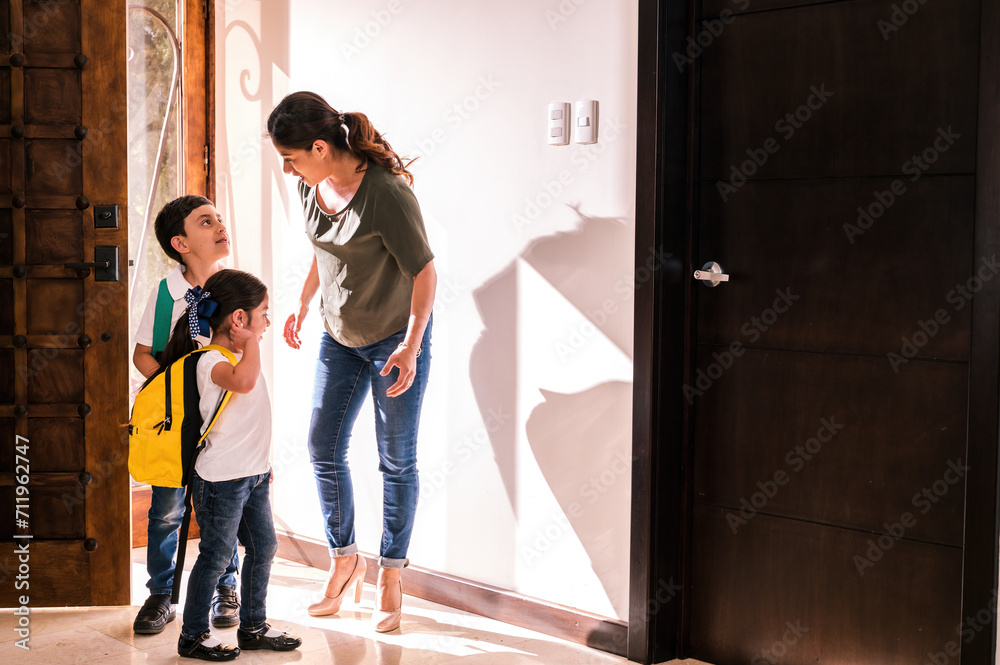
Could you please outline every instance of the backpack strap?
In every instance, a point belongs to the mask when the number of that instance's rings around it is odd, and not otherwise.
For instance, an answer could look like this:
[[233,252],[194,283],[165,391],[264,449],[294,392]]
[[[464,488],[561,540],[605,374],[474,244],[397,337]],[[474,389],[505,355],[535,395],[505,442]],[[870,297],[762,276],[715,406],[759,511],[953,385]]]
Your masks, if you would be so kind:
[[[184,513],[179,533],[178,544],[171,597],[171,603],[176,604],[178,603],[186,549],[192,511],[192,484],[190,480],[199,453],[205,446],[205,439],[232,395],[231,391],[223,391],[222,397],[196,447],[184,475],[188,480],[185,488]],[[214,350],[221,352],[231,364],[235,365],[237,360],[232,352],[225,348],[218,345],[209,345],[194,352],[199,353]]]
[[155,309],[153,331],[152,354],[155,359],[159,361],[169,339],[171,331],[171,321],[173,312],[174,300],[169,291],[167,279],[163,278],[160,282]]

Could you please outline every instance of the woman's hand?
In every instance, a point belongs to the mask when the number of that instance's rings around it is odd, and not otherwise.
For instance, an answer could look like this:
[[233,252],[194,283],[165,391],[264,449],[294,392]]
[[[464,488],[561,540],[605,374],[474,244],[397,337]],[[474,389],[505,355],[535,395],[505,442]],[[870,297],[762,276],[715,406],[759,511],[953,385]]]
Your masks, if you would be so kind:
[[399,368],[399,376],[397,380],[386,392],[387,397],[395,397],[401,395],[409,389],[416,375],[417,359],[417,349],[401,344],[388,358],[385,365],[380,373],[381,376],[387,376],[394,366]]
[[283,335],[286,342],[292,349],[299,349],[301,346],[301,341],[298,334],[302,328],[302,323],[308,312],[308,304],[302,303],[298,314],[291,314],[286,321],[284,328]]

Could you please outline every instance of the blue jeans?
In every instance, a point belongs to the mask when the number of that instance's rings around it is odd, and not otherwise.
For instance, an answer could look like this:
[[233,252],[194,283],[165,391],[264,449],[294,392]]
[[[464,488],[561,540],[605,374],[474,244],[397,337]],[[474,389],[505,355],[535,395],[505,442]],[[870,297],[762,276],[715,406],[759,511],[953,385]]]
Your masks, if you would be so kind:
[[225,568],[238,538],[244,545],[245,551],[241,577],[242,599],[240,610],[240,629],[257,630],[266,623],[266,596],[272,562],[278,548],[269,499],[269,473],[229,481],[208,482],[193,474],[193,501],[201,534],[199,554],[189,578],[181,635],[193,640],[209,629],[210,606],[217,581]]
[[[184,512],[184,489],[152,486],[151,502],[148,514],[147,543],[147,569],[149,580],[146,585],[151,594],[171,594],[175,568],[175,558],[178,548],[179,532]],[[239,564],[238,555],[234,546],[229,566],[218,580],[218,585],[236,589],[236,574]]]
[[397,380],[399,372],[395,368],[385,377],[379,375],[386,361],[405,337],[405,329],[376,343],[359,347],[347,347],[340,344],[328,333],[323,334],[317,368],[308,446],[316,480],[331,557],[347,556],[356,553],[354,496],[347,455],[352,429],[369,390],[373,393],[377,444],[383,483],[383,523],[379,565],[388,568],[402,568],[408,564],[407,552],[412,531],[419,490],[416,456],[417,436],[420,412],[430,367],[432,318],[424,331],[414,382],[406,392],[394,398],[387,397],[386,392]]

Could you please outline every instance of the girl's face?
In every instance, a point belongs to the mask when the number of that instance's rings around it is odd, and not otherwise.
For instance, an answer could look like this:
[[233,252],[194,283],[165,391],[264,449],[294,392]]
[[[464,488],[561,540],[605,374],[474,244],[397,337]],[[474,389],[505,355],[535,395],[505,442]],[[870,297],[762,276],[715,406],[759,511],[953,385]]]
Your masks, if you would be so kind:
[[276,150],[283,160],[283,172],[295,176],[310,187],[314,186],[328,177],[330,170],[329,165],[330,147],[325,141],[317,140],[310,150],[293,149],[275,145]]
[[270,325],[269,312],[269,299],[266,293],[264,298],[259,306],[252,310],[250,320],[247,326],[248,330],[257,336],[258,340],[262,339],[263,334]]

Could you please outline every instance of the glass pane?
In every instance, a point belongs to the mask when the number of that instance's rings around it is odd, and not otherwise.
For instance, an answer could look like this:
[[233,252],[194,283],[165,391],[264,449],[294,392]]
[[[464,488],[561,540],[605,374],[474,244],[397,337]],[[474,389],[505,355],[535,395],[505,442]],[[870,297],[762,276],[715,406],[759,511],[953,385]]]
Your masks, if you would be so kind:
[[[155,237],[152,221],[164,204],[183,193],[180,189],[184,180],[180,115],[181,103],[181,64],[177,47],[179,0],[148,0],[144,5],[130,5],[128,12],[128,82],[129,114],[128,119],[129,253],[135,264],[130,270],[130,351],[135,345],[134,335],[151,290],[176,266],[162,251]],[[132,385],[134,391],[144,379],[130,362]]]

